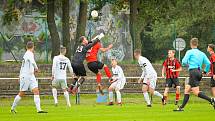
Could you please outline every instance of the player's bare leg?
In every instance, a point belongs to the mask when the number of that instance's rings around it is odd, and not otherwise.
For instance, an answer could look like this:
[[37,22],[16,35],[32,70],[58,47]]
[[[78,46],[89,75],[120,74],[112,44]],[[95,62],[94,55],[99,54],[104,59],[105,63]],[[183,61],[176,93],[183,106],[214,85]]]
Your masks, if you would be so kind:
[[33,90],[32,88],[32,91],[34,95],[34,100],[36,107],[38,113],[47,113],[47,112],[42,110],[41,107],[40,102],[39,89],[38,88],[34,88]]
[[11,113],[16,113],[17,111],[15,109],[21,99],[25,94],[26,93],[22,91],[21,90],[15,98],[11,108]]
[[101,80],[102,75],[101,72],[98,72],[96,75],[96,80],[98,87],[99,91],[103,96],[104,94],[104,93],[102,89]]
[[148,85],[144,83],[142,87],[142,91],[143,91],[144,98],[147,104],[147,107],[151,107],[151,103],[148,92]]
[[109,94],[109,101],[108,105],[113,105],[114,104],[113,101],[113,88],[111,86],[108,88]]
[[68,90],[69,92],[73,94],[73,92],[72,91],[76,84],[76,82],[77,82],[79,77],[77,76],[76,75],[73,79],[73,81]]
[[175,105],[178,105],[178,102],[180,98],[180,86],[176,86],[176,90],[175,101]]
[[70,107],[71,107],[70,99],[69,98],[69,94],[67,90],[68,89],[63,89],[65,99],[66,99],[67,106]]
[[211,89],[213,97],[215,97],[215,87],[212,87]]
[[189,85],[185,85],[184,98],[181,106],[180,106],[176,109],[172,111],[183,111],[183,109],[186,105],[189,100],[191,90],[191,86]]
[[169,87],[166,87],[164,93],[164,103],[163,104],[165,105],[168,99],[168,97]]

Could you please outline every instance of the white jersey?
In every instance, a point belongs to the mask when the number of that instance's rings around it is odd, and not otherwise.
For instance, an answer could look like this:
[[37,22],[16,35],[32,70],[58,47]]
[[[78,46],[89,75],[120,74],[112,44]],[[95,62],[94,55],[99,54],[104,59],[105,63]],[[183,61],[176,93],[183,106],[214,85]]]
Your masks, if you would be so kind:
[[29,51],[26,51],[26,52],[23,57],[22,65],[20,71],[20,77],[31,76],[35,75],[34,74],[34,70],[39,68],[37,66],[37,65],[35,61],[33,52]]
[[62,79],[66,80],[67,76],[67,75],[66,71],[68,66],[70,73],[73,73],[73,71],[70,60],[66,57],[63,55],[57,55],[59,56],[55,56],[53,60],[52,71],[52,76],[54,76],[54,79]]
[[123,72],[122,68],[120,66],[116,65],[115,69],[113,66],[112,69],[113,75],[113,79],[117,79],[119,81],[123,81],[121,82],[125,83],[126,79]]
[[143,71],[141,77],[142,79],[146,77],[147,78],[149,78],[156,75],[157,77],[157,74],[155,70],[150,62],[147,58],[140,56],[138,60],[138,62]]

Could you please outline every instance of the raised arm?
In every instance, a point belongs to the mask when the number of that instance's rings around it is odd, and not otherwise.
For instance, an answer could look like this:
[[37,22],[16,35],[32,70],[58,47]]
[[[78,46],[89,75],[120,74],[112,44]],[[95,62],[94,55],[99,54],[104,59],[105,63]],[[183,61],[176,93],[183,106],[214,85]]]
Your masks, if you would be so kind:
[[86,47],[87,51],[88,50],[92,47],[98,42],[101,40],[97,39],[89,43]]
[[105,52],[109,50],[113,47],[113,44],[110,44],[108,47],[104,48],[100,48],[100,51]]

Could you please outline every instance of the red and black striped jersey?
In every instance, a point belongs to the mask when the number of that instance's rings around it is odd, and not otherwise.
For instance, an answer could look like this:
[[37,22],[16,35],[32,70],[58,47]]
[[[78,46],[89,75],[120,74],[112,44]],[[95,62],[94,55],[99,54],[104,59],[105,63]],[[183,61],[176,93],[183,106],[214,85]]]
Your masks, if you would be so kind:
[[215,66],[214,68],[215,64],[215,53],[212,53],[210,57],[211,67],[210,65],[210,70],[211,74],[213,74],[214,76],[215,72],[215,68],[214,70]]
[[166,78],[178,78],[179,76],[179,72],[173,72],[170,70],[174,69],[178,69],[182,66],[181,65],[178,59],[174,58],[172,61],[170,58],[168,58],[164,61],[163,66],[165,67],[166,71]]

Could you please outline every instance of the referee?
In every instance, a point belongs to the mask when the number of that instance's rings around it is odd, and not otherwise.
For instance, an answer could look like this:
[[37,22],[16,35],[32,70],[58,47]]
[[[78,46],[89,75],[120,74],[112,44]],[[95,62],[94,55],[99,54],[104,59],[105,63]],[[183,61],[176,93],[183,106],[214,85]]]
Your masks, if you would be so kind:
[[190,95],[191,90],[192,91],[194,95],[198,96],[198,97],[206,100],[212,104],[215,109],[215,99],[207,96],[202,92],[199,89],[199,85],[202,78],[202,65],[205,64],[205,66],[204,73],[205,73],[209,72],[210,66],[210,62],[206,55],[196,47],[198,47],[198,38],[192,38],[190,41],[190,43],[191,49],[187,51],[183,59],[182,60],[182,65],[185,65],[189,67],[189,83],[185,85],[184,98],[181,106],[180,106],[175,110],[173,111],[183,111],[183,109],[187,103],[189,99]]

